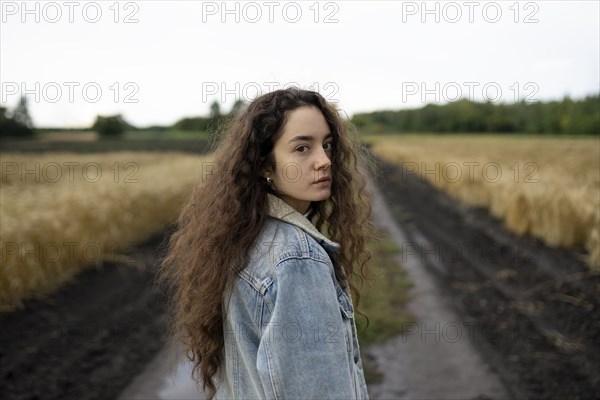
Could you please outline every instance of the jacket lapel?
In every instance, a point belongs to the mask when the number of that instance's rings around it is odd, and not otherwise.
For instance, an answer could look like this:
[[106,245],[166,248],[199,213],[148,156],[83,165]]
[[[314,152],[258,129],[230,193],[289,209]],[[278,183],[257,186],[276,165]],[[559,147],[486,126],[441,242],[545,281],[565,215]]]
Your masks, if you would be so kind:
[[273,217],[284,221],[299,227],[318,241],[322,245],[328,248],[328,250],[339,251],[340,245],[324,236],[310,221],[299,212],[288,204],[283,200],[275,195],[267,193],[269,204],[269,215]]

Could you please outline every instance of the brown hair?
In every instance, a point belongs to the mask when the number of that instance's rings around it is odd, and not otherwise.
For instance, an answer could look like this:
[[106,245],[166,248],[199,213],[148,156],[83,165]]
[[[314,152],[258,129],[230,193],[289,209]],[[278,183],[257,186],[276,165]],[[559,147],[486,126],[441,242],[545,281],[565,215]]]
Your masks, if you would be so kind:
[[[316,218],[315,226],[322,233],[326,226],[327,236],[341,245],[337,262],[334,266],[339,280],[339,269],[343,268],[357,306],[360,299],[360,290],[368,276],[369,264],[372,254],[367,248],[365,238],[376,234],[371,221],[371,196],[365,189],[366,180],[358,161],[374,172],[377,166],[360,143],[351,123],[341,118],[336,109],[317,92],[293,88],[266,93],[257,98],[228,123],[215,148],[214,169],[194,191],[180,213],[175,231],[169,238],[166,254],[158,268],[158,282],[166,282],[170,290],[168,327],[170,340],[174,343],[183,343],[188,359],[194,363],[192,378],[210,389],[210,399],[214,397],[217,388],[212,380],[222,363],[224,341],[222,308],[224,294],[236,275],[246,264],[248,251],[254,243],[268,216],[268,192],[273,193],[266,180],[260,173],[265,165],[274,165],[272,149],[283,130],[288,112],[303,106],[315,106],[321,111],[333,135],[332,174],[331,196],[327,200],[313,203],[313,214]],[[349,281],[354,275],[360,280],[360,288]]]

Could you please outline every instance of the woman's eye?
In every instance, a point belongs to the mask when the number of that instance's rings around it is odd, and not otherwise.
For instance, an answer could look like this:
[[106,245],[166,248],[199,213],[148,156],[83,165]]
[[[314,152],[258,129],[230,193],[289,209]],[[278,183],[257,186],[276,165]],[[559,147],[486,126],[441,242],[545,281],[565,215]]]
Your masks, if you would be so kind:
[[[333,143],[329,142],[330,143],[326,143],[322,146],[326,147],[326,150],[332,150]],[[308,146],[304,145],[303,146],[299,146],[296,150],[302,153],[307,152],[299,150],[303,148],[308,148]]]

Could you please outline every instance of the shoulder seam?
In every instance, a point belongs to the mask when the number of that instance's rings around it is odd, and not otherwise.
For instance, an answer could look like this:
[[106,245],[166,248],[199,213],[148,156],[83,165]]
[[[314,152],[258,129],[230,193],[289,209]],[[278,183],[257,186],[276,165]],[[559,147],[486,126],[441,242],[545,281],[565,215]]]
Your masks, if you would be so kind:
[[314,261],[321,264],[325,264],[328,270],[329,268],[329,263],[325,260],[318,259],[310,256],[289,256],[285,258],[276,263],[274,267],[274,271],[276,271],[280,266],[282,264],[287,261],[289,261],[295,259],[306,259]]

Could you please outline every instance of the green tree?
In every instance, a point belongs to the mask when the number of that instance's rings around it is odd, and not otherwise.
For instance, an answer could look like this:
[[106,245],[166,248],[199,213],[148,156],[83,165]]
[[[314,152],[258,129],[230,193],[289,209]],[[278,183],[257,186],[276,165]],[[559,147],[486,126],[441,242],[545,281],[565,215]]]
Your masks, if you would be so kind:
[[210,107],[210,112],[209,116],[211,120],[216,121],[222,116],[219,102],[216,100],[214,100]]
[[22,96],[15,110],[11,113],[9,113],[8,109],[4,107],[0,107],[0,135],[4,137],[23,138],[31,137],[33,134],[33,124],[28,112],[26,98]]
[[574,101],[567,97],[561,101],[538,102],[528,103],[524,101],[509,104],[486,102],[473,102],[463,99],[443,105],[428,104],[419,109],[410,109],[394,111],[378,111],[353,115],[352,122],[360,129],[371,132],[468,132],[477,133],[486,132],[515,133],[560,134],[600,134],[600,95],[593,95]]
[[192,131],[205,131],[209,130],[211,121],[209,118],[203,117],[187,117],[189,118],[184,118],[176,122],[173,127],[177,130]]
[[227,116],[222,114],[220,104],[217,100],[214,100],[210,106],[209,121],[210,121],[208,130],[214,130],[214,131],[218,130],[221,125]]
[[18,104],[13,112],[13,119],[18,123],[30,129],[34,128],[33,127],[33,123],[28,110],[27,101],[25,96],[21,96]]
[[240,112],[244,110],[247,105],[242,99],[237,99],[239,100],[236,100],[231,109],[229,113],[229,116],[237,116]]
[[96,131],[99,135],[103,136],[120,137],[129,126],[120,113],[116,115],[110,116],[105,117],[98,115],[92,127],[92,130]]

